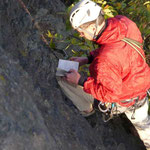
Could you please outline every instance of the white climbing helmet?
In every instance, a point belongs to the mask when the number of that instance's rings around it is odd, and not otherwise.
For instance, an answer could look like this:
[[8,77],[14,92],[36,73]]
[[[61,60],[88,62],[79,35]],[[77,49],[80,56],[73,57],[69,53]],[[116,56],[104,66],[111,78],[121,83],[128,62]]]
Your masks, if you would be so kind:
[[99,16],[102,9],[101,7],[94,2],[90,0],[82,0],[76,4],[72,9],[70,15],[70,21],[74,29],[76,29],[81,25],[83,25],[85,23],[96,20],[98,16]]

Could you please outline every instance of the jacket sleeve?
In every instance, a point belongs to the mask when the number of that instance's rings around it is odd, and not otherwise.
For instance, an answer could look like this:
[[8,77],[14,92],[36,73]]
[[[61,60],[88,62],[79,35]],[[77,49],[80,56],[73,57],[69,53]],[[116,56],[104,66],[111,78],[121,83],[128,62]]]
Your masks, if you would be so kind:
[[101,61],[99,60],[101,59],[97,59],[91,64],[90,69],[91,77],[88,78],[86,82],[85,80],[84,87],[84,91],[92,95],[93,95],[93,97],[103,102],[116,102],[121,94],[122,92],[122,80],[120,70],[121,70],[118,66],[113,64],[110,62],[105,62],[105,60]]

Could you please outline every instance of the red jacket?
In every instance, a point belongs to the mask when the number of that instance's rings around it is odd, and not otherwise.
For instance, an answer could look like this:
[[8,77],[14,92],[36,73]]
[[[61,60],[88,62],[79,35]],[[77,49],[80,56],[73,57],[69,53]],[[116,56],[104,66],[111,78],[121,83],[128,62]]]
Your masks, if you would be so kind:
[[[129,45],[120,40],[126,37],[139,41],[140,43],[144,42],[142,40],[141,34],[135,23],[128,19],[127,17],[119,15],[113,18],[108,19],[108,25],[100,37],[97,41],[98,44],[100,44],[100,48],[95,50],[91,52],[91,55],[94,59],[90,65],[89,69],[90,71],[90,76],[84,84],[84,91],[92,95],[97,99],[103,102],[116,102],[122,105],[120,101],[137,97],[138,95],[141,99],[146,96],[146,92],[150,87],[150,69],[147,64],[143,61],[142,57]],[[139,50],[145,57],[143,49],[139,49]]]

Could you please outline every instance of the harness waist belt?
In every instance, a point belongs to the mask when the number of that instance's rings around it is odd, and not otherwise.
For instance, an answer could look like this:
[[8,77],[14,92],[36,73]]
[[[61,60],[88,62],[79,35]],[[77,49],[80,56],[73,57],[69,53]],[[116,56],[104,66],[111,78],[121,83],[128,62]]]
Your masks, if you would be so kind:
[[136,98],[133,98],[121,101],[120,102],[124,104],[127,103],[133,102],[135,100],[139,100],[139,97],[134,97]]

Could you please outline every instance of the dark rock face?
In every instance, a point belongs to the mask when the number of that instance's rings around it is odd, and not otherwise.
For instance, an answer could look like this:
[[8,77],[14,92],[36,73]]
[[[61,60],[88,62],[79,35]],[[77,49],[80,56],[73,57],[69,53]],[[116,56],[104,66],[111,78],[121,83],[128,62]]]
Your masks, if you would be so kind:
[[[80,116],[74,106],[65,98],[58,85],[55,76],[55,72],[57,64],[57,60],[56,55],[61,58],[64,56],[55,51],[55,56],[51,49],[47,47],[40,37],[41,33],[45,34],[47,30],[60,33],[66,36],[65,29],[65,20],[59,12],[63,12],[65,8],[64,4],[58,0],[25,0],[23,1],[32,15],[32,17],[23,9],[18,0],[1,0],[0,3],[0,78],[0,150],[81,150],[144,150],[144,147],[140,140],[127,132],[122,125],[123,123],[119,118],[109,122],[110,123],[103,123],[101,119],[101,114],[97,113],[94,117],[87,120]],[[36,29],[36,22],[41,27]],[[57,47],[64,47],[59,42]],[[34,22],[30,20],[34,18]]]
[[[13,150],[17,149],[21,150],[26,148],[27,149],[41,150],[42,149],[50,149],[52,148],[57,149],[57,144],[55,140],[48,134],[47,129],[47,128],[41,115],[38,110],[34,101],[42,98],[41,97],[38,93],[39,92],[33,91],[32,79],[31,81],[26,71],[25,73],[20,66],[18,61],[14,61],[6,52],[5,50],[0,47],[0,103],[0,144],[0,149],[4,149]],[[48,142],[51,141],[50,143]]]

